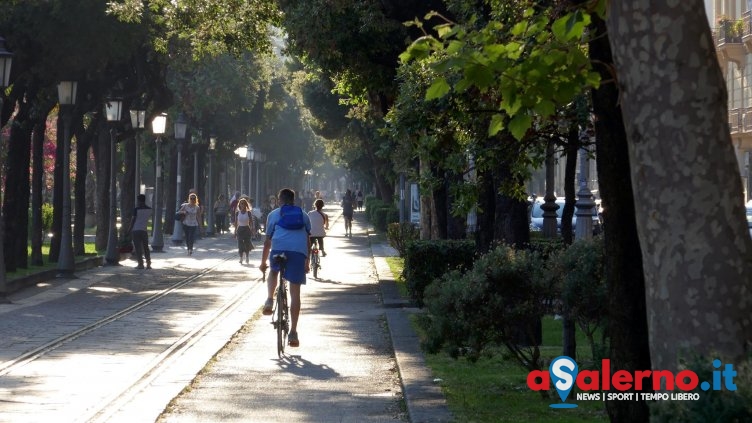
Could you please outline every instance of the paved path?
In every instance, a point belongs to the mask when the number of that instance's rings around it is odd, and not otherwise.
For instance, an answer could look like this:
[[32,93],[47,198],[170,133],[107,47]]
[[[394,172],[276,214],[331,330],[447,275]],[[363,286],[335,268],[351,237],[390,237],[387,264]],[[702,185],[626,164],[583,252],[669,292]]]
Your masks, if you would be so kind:
[[[13,304],[0,305],[0,316],[5,324],[0,330],[0,421],[54,421],[163,422],[218,421],[267,422],[293,421],[320,422],[339,421],[365,422],[400,421],[427,422],[451,420],[440,391],[424,364],[403,308],[388,288],[391,277],[383,257],[394,253],[388,246],[377,244],[372,249],[361,216],[356,219],[353,238],[344,237],[342,221],[336,221],[325,242],[329,255],[323,259],[320,281],[310,278],[303,290],[303,309],[299,326],[301,347],[287,349],[288,356],[280,360],[276,357],[275,336],[268,318],[258,313],[266,293],[257,270],[260,248],[252,254],[250,266],[237,263],[232,237],[200,240],[193,257],[188,257],[181,248],[169,248],[166,254],[154,255],[154,272],[136,271],[129,259],[122,267],[99,268],[80,273],[79,278],[12,295]],[[200,272],[203,276],[141,307],[131,315],[107,325],[108,330],[82,334],[55,351],[25,365],[7,366],[40,345],[92,324],[114,312],[139,304],[170,283]],[[208,361],[210,365],[197,377]]]

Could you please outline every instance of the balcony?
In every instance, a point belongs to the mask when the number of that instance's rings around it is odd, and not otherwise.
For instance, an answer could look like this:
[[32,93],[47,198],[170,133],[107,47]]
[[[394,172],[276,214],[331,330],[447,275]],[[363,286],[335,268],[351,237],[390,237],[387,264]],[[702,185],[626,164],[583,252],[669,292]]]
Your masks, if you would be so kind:
[[746,19],[736,21],[730,20],[723,20],[719,22],[719,26],[714,32],[716,44],[716,49],[720,60],[725,61],[730,61],[740,65],[745,63],[746,48],[743,39],[747,38],[752,45],[752,29],[749,24],[751,19],[747,15]]

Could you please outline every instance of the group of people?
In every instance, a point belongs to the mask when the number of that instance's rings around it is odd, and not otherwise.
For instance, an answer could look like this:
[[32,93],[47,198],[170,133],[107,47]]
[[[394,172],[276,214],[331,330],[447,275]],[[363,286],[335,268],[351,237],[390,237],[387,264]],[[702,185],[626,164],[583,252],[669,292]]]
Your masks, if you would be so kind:
[[[314,196],[312,209],[306,213],[301,206],[296,206],[295,190],[284,188],[269,204],[276,206],[268,214],[265,227],[265,236],[259,269],[265,273],[270,269],[267,279],[268,296],[263,306],[263,314],[270,315],[273,309],[273,301],[280,270],[279,265],[274,262],[269,263],[270,258],[283,253],[287,258],[285,269],[285,278],[290,284],[290,294],[291,330],[288,336],[289,346],[299,347],[297,328],[301,305],[300,296],[301,285],[306,284],[306,275],[310,270],[310,254],[313,245],[317,245],[323,257],[327,255],[324,246],[324,239],[329,228],[329,216],[323,212],[324,201],[318,191]],[[239,262],[248,264],[250,251],[254,249],[252,235],[256,229],[252,203],[237,193],[232,202],[227,202],[221,194],[213,206],[219,234],[223,232],[226,222],[220,220],[222,216],[230,216],[238,242]],[[152,210],[145,203],[145,195],[139,195],[130,228],[132,233],[139,269],[151,267],[146,228]],[[180,206],[177,213],[181,215],[188,254],[192,255],[196,232],[203,225],[202,212],[196,192],[190,192],[187,201]],[[362,192],[355,194],[348,189],[341,202],[347,236],[352,236],[352,221],[354,209],[362,209]]]

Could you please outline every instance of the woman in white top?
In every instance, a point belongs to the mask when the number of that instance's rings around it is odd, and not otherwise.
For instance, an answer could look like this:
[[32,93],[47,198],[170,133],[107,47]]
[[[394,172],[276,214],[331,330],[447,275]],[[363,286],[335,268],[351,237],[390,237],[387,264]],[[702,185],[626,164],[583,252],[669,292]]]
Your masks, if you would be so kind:
[[238,210],[235,217],[235,236],[238,241],[238,248],[241,265],[243,262],[243,256],[245,255],[246,264],[249,264],[249,253],[254,247],[251,241],[251,237],[253,232],[253,221],[249,207],[249,203],[245,198],[241,198],[238,203]]
[[311,237],[311,246],[315,242],[317,242],[323,257],[327,255],[324,249],[324,238],[329,227],[328,222],[328,217],[322,210],[325,202],[321,199],[317,199],[314,203],[315,209],[307,213],[311,223],[310,239]]
[[182,204],[179,210],[184,216],[182,222],[185,239],[189,255],[192,255],[197,229],[198,231],[199,226],[203,220],[201,214],[201,209],[199,205],[198,197],[195,193],[191,193],[188,198],[188,202]]

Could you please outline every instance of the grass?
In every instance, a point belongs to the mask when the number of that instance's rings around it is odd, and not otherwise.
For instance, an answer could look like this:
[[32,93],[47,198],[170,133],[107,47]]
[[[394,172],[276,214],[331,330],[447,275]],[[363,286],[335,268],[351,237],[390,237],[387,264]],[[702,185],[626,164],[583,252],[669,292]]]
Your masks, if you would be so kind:
[[[56,268],[57,263],[48,261],[50,245],[46,243],[43,243],[42,248],[42,255],[44,263],[42,266],[38,266],[30,264],[26,269],[18,267],[14,272],[7,272],[6,276],[9,279],[21,278],[32,274]],[[95,248],[94,243],[85,243],[84,246],[86,255],[97,255],[98,253]],[[28,248],[29,259],[31,256],[31,247]]]
[[[449,407],[457,421],[485,423],[496,422],[521,422],[592,423],[609,421],[602,401],[575,401],[573,392],[567,402],[578,403],[578,408],[562,410],[553,409],[548,406],[559,401],[555,391],[551,391],[551,397],[545,400],[540,393],[532,391],[527,387],[526,380],[528,372],[504,350],[499,350],[473,363],[463,358],[454,359],[444,353],[432,354],[425,354],[427,364],[443,390]],[[543,344],[540,349],[545,363],[561,354],[561,321],[548,316],[543,322]],[[404,260],[398,257],[387,258],[388,265],[406,295],[405,281],[401,277]],[[582,363],[592,358],[589,344],[583,335],[578,332],[577,337],[578,362]],[[415,318],[411,320],[417,333],[422,337],[422,331]]]

